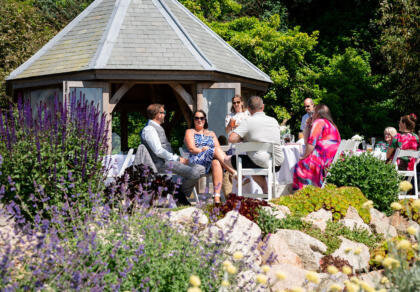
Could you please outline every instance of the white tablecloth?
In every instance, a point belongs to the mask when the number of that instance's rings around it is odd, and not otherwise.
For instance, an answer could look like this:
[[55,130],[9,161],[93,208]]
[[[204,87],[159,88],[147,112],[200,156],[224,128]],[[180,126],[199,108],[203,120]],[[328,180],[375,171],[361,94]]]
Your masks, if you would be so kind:
[[[282,146],[283,153],[285,158],[280,170],[277,173],[277,183],[281,185],[285,185],[293,183],[293,173],[294,169],[300,158],[303,153],[303,146],[299,144],[290,144]],[[243,185],[243,193],[254,194],[262,194],[262,190],[257,183],[253,181],[251,177],[248,176],[244,178],[243,182],[248,182]],[[233,179],[233,185],[232,192],[237,194],[237,181]]]
[[[373,156],[381,160],[386,160],[386,152],[383,152],[378,149],[379,150],[376,150],[372,152],[370,152]],[[359,151],[359,150],[355,152],[355,155],[359,156],[360,155],[363,153],[367,153],[364,151]]]
[[[106,167],[110,169],[107,176],[110,177],[117,176],[127,156],[128,155],[120,154],[115,154],[113,155],[108,155],[104,158],[103,162]],[[134,161],[135,156],[133,154],[132,156],[127,166],[127,167],[131,166]]]

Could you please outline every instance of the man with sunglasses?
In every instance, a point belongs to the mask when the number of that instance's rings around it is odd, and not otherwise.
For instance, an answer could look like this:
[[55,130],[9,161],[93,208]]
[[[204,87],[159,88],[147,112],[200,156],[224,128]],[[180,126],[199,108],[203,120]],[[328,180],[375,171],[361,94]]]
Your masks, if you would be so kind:
[[301,132],[299,132],[299,139],[303,138],[303,133],[305,129],[307,123],[308,117],[309,119],[312,115],[314,111],[314,103],[312,99],[310,98],[306,98],[304,101],[304,105],[306,113],[302,118],[300,128]]
[[149,119],[148,123],[144,128],[141,133],[142,144],[144,144],[148,151],[159,173],[160,172],[170,172],[174,173],[182,178],[181,190],[173,196],[179,201],[176,202],[180,205],[190,205],[190,204],[186,197],[190,195],[195,185],[200,177],[205,174],[205,167],[201,165],[188,166],[188,160],[173,153],[170,143],[167,138],[164,130],[161,124],[163,124],[166,112],[163,104],[152,104],[147,107],[147,115]]

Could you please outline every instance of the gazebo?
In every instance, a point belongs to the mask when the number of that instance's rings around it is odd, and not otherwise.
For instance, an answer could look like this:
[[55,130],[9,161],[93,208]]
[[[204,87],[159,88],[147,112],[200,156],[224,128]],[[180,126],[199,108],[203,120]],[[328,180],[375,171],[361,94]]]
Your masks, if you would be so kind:
[[35,103],[41,100],[48,103],[56,96],[62,101],[75,91],[77,96],[84,94],[89,101],[93,101],[111,119],[111,114],[117,110],[121,115],[121,145],[123,150],[128,148],[127,137],[127,112],[134,111],[144,113],[148,104],[155,102],[163,103],[167,109],[174,110],[178,120],[189,120],[190,112],[196,109],[204,109],[208,114],[209,127],[219,135],[224,133],[224,117],[229,110],[231,98],[238,93],[245,97],[265,92],[272,82],[270,78],[225,42],[220,37],[176,0],[96,0],[34,55],[6,78],[7,89],[10,95],[16,97],[21,94]]

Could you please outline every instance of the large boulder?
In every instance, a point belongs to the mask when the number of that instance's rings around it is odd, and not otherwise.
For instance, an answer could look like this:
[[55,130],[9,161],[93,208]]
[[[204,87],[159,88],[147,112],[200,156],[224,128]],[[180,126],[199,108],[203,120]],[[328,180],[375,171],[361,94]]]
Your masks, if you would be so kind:
[[262,209],[272,216],[280,220],[285,218],[288,216],[282,211],[277,209],[270,206],[263,206]]
[[326,231],[325,230],[327,226],[327,221],[331,221],[332,219],[332,212],[330,211],[326,211],[325,209],[321,209],[319,210],[311,213],[306,216],[307,217],[302,218],[302,221],[308,222],[317,227],[322,231]]
[[407,219],[402,216],[399,212],[396,212],[389,217],[390,223],[397,231],[401,233],[405,233],[408,227],[409,227],[409,223]]
[[371,227],[375,232],[379,234],[383,234],[386,239],[391,238],[397,236],[397,232],[395,228],[395,227],[390,224],[390,219],[383,213],[379,211],[374,208],[370,208],[370,218],[371,216],[370,225]]
[[349,206],[346,212],[346,214],[344,218],[342,219],[351,219],[361,222],[359,221],[364,222],[362,218],[360,216],[358,212],[353,206]]
[[234,252],[239,251],[244,255],[244,262],[250,265],[259,265],[261,261],[261,254],[258,248],[261,241],[261,230],[258,225],[241,215],[236,211],[231,211],[226,214],[224,218],[209,226],[201,233],[201,237],[211,241],[217,241],[225,244],[224,252],[229,255],[233,255]]
[[[305,282],[307,270],[288,264],[284,263],[282,264],[273,265],[268,273],[268,278],[269,282],[272,287],[271,291],[283,291],[287,289],[291,289],[303,286]],[[281,280],[278,280],[276,274],[277,272],[281,272],[285,275],[285,279]]]
[[349,264],[353,267],[355,272],[361,272],[368,269],[369,265],[370,256],[369,252],[369,248],[364,244],[351,241],[341,236],[339,237],[342,241],[340,247],[331,255],[334,257],[338,257],[344,260],[347,260]]
[[193,207],[189,207],[189,208],[182,209],[178,211],[171,211],[169,215],[169,218],[170,222],[182,224],[196,224],[207,225],[209,221],[209,220],[202,210],[198,208]]
[[320,261],[327,249],[326,245],[320,241],[300,231],[294,230],[281,229],[276,232],[276,235],[284,240],[287,244],[290,249],[294,252],[302,259],[304,268],[310,270],[317,270],[320,266]]
[[362,229],[366,230],[370,235],[372,232],[369,226],[362,221],[357,220],[353,219],[342,219],[338,221],[338,222],[349,228],[351,230],[358,229]]
[[340,287],[344,288],[344,283],[347,279],[348,281],[348,276],[340,272],[336,273],[337,274],[332,275],[324,273],[320,273],[319,275],[321,280],[320,284],[317,286],[316,291],[330,291],[331,286],[334,284],[338,284]]
[[286,241],[277,234],[270,234],[266,240],[265,248],[263,252],[262,259],[262,263],[265,264],[275,265],[278,264],[288,264],[299,267],[299,268],[303,268],[303,263],[301,258],[294,252],[290,249]]
[[359,280],[361,280],[367,283],[369,286],[374,287],[378,287],[383,276],[383,270],[377,270],[379,271],[374,271],[367,273],[363,273],[359,275],[358,276]]
[[284,205],[280,205],[274,204],[269,202],[269,205],[276,210],[280,211],[284,214],[286,215],[290,215],[291,213],[290,209],[286,206]]

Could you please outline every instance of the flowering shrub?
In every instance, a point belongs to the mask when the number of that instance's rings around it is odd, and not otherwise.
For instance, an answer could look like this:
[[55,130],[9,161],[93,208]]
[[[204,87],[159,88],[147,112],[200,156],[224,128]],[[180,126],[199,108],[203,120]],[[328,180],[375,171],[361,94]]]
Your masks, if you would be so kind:
[[52,108],[48,108],[45,104],[39,104],[36,109],[32,109],[29,101],[23,102],[19,100],[17,107],[0,111],[0,195],[1,201],[7,204],[12,203],[13,208],[19,209],[20,215],[34,220],[35,213],[42,218],[45,214],[45,206],[62,206],[66,203],[64,196],[69,200],[78,201],[81,208],[89,208],[89,190],[93,192],[100,190],[103,174],[102,155],[106,153],[106,128],[105,116],[100,114],[96,107],[88,104],[81,99],[78,102],[73,94],[70,105],[60,104],[56,98]]
[[271,201],[275,204],[287,206],[293,214],[297,215],[304,216],[312,212],[320,210],[322,208],[331,211],[333,215],[333,219],[337,221],[345,216],[349,206],[356,208],[360,216],[366,223],[370,223],[370,212],[362,205],[368,200],[359,189],[352,187],[342,187],[338,188],[333,185],[328,185],[324,188],[320,188],[312,186],[307,186],[292,195],[285,196],[284,195]]
[[369,154],[363,154],[359,156],[355,155],[339,160],[330,167],[329,172],[329,176],[327,176],[327,182],[339,186],[351,186],[358,187],[366,197],[374,202],[374,207],[390,216],[392,211],[390,207],[391,202],[396,201],[398,196],[400,178],[393,165],[387,164]]

